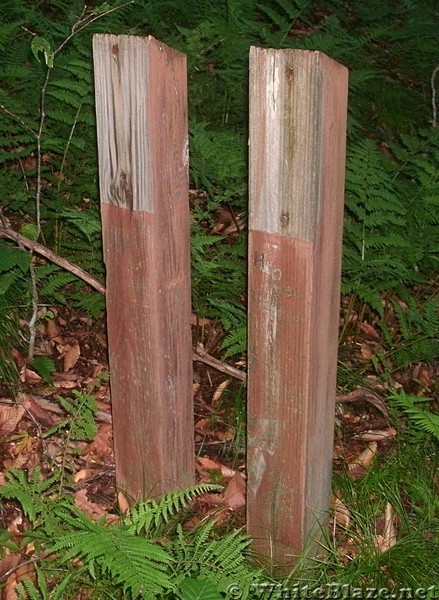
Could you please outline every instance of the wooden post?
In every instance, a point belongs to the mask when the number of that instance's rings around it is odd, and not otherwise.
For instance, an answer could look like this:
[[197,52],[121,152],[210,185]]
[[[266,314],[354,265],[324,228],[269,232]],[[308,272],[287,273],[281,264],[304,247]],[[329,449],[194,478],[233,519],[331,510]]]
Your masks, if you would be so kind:
[[149,37],[95,35],[93,39],[101,205],[105,264],[107,271],[106,295],[108,336],[117,485],[133,499],[144,498],[193,485],[194,473],[190,276],[186,56]]
[[347,70],[320,52],[250,48],[250,174],[248,412],[248,470],[247,521],[249,534],[255,538],[255,548],[277,563],[290,563],[319,537],[321,524],[329,507],[332,459],[338,331],[347,98]]

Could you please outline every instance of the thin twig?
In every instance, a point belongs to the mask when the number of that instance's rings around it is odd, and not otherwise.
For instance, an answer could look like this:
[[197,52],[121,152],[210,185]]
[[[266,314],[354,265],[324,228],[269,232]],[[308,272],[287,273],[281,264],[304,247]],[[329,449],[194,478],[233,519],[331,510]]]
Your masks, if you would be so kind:
[[433,127],[437,127],[437,117],[436,94],[435,79],[439,69],[439,64],[438,64],[433,71],[431,79],[432,101],[432,123]]
[[35,199],[36,217],[36,221],[38,236],[41,234],[41,202],[42,180],[42,148],[41,144],[46,115],[45,110],[46,91],[48,86],[51,69],[47,68],[45,80],[41,89],[40,100],[40,119],[37,137],[37,178]]
[[[35,213],[38,238],[41,233],[41,207],[42,185],[42,143],[46,118],[46,100],[47,90],[52,69],[52,65],[48,65],[46,60],[46,75],[40,93],[40,114],[38,130],[36,137],[36,147],[37,163],[36,168],[37,176],[35,198]],[[36,324],[38,313],[38,292],[34,270],[32,262],[30,263],[30,271],[32,287],[32,304],[33,312],[28,324],[30,333],[28,356],[29,362],[32,362],[36,337]],[[120,7],[114,7],[97,15],[93,13],[88,16],[83,16],[85,13],[85,7],[81,16],[72,27],[71,32],[58,47],[53,53],[52,60],[74,36],[87,26],[96,20],[114,11]],[[64,153],[61,171],[63,167],[74,128],[73,128]],[[72,273],[72,268],[78,269],[71,264],[69,269]]]
[[[83,17],[82,16],[73,24],[70,35],[63,41],[53,53],[53,57],[54,56],[59,53],[66,44],[76,35],[83,29],[95,21],[109,14],[134,2],[134,0],[129,0],[124,3],[111,8],[103,12],[98,14],[92,13],[90,15]],[[85,14],[85,10],[84,10],[82,14]]]
[[32,312],[32,316],[28,323],[29,331],[30,333],[28,349],[28,363],[32,364],[34,357],[34,352],[36,340],[36,336],[37,332],[36,326],[38,315],[38,306],[39,308],[38,294],[35,270],[33,262],[33,255],[30,262],[29,268],[31,283]]
[[0,582],[7,581],[7,580],[12,574],[16,572],[23,567],[29,565],[35,564],[43,559],[41,558],[43,557],[33,557],[25,561],[21,562],[17,565],[11,568],[4,573],[0,576]]

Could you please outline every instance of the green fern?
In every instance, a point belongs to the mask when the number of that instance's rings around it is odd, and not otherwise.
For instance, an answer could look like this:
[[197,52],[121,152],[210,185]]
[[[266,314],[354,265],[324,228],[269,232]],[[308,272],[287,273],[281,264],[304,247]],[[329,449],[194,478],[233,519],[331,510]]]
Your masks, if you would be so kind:
[[56,367],[54,361],[45,356],[41,356],[34,359],[32,363],[32,369],[36,371],[42,378],[45,382],[50,383],[51,381],[51,374],[56,372]]
[[69,439],[74,440],[92,440],[96,434],[97,429],[95,421],[95,413],[97,409],[96,401],[93,395],[82,391],[73,390],[73,398],[68,400],[58,395],[57,400],[69,415],[69,417],[65,419],[45,432],[44,437],[50,437],[53,433],[65,430],[68,430]]
[[47,573],[37,565],[35,566],[36,582],[32,581],[29,577],[25,576],[23,580],[17,585],[16,590],[19,600],[62,600],[67,597],[66,594],[70,585],[72,584],[73,578],[73,574],[67,574],[54,590],[48,583]]
[[72,274],[63,270],[56,265],[50,264],[39,266],[36,270],[36,276],[39,287],[39,292],[40,296],[54,303],[55,302],[65,304],[66,302],[66,298],[63,292],[67,284],[77,281],[77,278]]
[[70,296],[71,301],[73,301],[77,309],[86,312],[91,318],[96,319],[101,318],[105,309],[105,299],[101,293],[85,293],[82,289],[78,292],[72,293]]
[[247,553],[251,540],[238,531],[231,532],[219,540],[210,539],[215,522],[210,522],[197,530],[190,532],[184,533],[181,526],[177,526],[177,536],[174,546],[174,550],[178,566],[178,571],[175,575],[181,586],[188,575],[199,580],[206,580],[214,584],[217,590],[225,594],[232,584],[239,582],[241,597],[248,598],[255,583],[262,574],[260,570],[249,568]]
[[386,358],[391,358],[392,363],[396,369],[406,369],[410,364],[424,361],[432,363],[439,357],[439,299],[431,298],[423,302],[420,298],[416,298],[408,292],[400,293],[400,298],[393,298],[388,294],[386,314],[379,324],[388,350],[385,354]]
[[245,168],[243,148],[245,143],[241,135],[235,132],[225,130],[221,132],[209,130],[207,124],[198,122],[191,124],[190,130],[191,174],[196,185],[211,192],[216,188],[227,189],[230,195],[237,194],[242,194],[245,177]]
[[[40,564],[36,582],[25,579],[19,589],[23,597],[70,597],[79,589],[98,589],[113,590],[115,597],[160,599],[177,597],[186,600],[203,589],[213,597],[226,593],[230,585],[238,581],[244,598],[248,597],[253,584],[262,574],[250,564],[248,557],[249,538],[235,530],[219,540],[214,538],[214,521],[201,525],[191,532],[184,532],[179,522],[174,519],[196,495],[218,489],[218,485],[202,484],[177,493],[167,494],[158,502],[145,502],[131,509],[129,516],[116,525],[106,525],[104,521],[94,522],[73,505],[70,498],[61,498],[53,493],[56,476],[45,482],[41,481],[40,472],[36,470],[28,481],[21,470],[7,475],[7,482],[0,490],[0,496],[16,500],[22,504],[25,513],[36,527],[25,534],[47,557]],[[164,539],[160,532],[162,524],[171,524],[171,517],[174,522]]]
[[432,412],[432,411],[419,408],[419,404],[422,403],[431,402],[431,400],[427,398],[408,395],[403,392],[394,392],[390,398],[391,402],[403,411],[409,417],[409,421],[415,429],[422,431],[431,435],[439,441],[439,415]]
[[224,330],[226,332],[226,336],[222,344],[222,349],[226,351],[224,357],[226,358],[245,353],[247,344],[247,335],[246,312],[242,304],[236,302],[232,304],[230,301],[211,298],[210,303],[218,312],[219,317]]
[[167,494],[158,501],[150,500],[141,503],[131,509],[129,515],[124,521],[127,531],[132,534],[156,535],[160,528],[185,507],[198,495],[206,493],[221,490],[221,486],[210,484],[200,484],[179,492]]
[[258,9],[267,16],[273,28],[277,33],[278,37],[276,45],[282,47],[290,31],[294,26],[300,17],[308,25],[307,12],[311,4],[311,0],[294,0],[292,3],[284,0],[274,0],[271,2],[257,2]]
[[110,577],[112,581],[131,597],[137,597],[142,596],[152,598],[159,594],[173,589],[173,584],[169,575],[169,567],[174,561],[166,550],[155,543],[142,537],[136,537],[128,535],[125,529],[119,526],[105,528],[102,524],[82,521],[82,529],[60,537],[49,549],[54,554],[62,552],[63,558],[61,564],[80,557],[85,563],[90,576],[95,577],[99,574],[104,577]]
[[5,498],[17,500],[21,505],[24,512],[29,518],[33,522],[46,511],[47,507],[46,497],[48,493],[54,489],[58,479],[57,473],[48,478],[43,478],[40,467],[35,467],[28,479],[25,472],[17,469],[8,471],[5,475],[6,483],[0,488],[0,496]]
[[82,211],[75,209],[66,208],[59,214],[60,218],[72,224],[85,238],[89,242],[94,241],[96,234],[101,235],[101,223],[97,214],[94,214],[90,211]]

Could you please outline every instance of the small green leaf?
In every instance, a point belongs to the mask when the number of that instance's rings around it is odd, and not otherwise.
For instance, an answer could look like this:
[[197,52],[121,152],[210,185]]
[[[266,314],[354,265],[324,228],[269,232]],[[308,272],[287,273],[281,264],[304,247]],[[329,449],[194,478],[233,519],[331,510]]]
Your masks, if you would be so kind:
[[182,581],[180,589],[181,589],[181,596],[182,600],[221,600],[222,598],[215,585],[211,580],[205,579],[199,579],[187,577]]
[[52,51],[50,43],[46,39],[39,36],[35,36],[32,41],[31,45],[31,49],[36,59],[40,62],[39,55],[38,57],[39,52],[43,52],[46,64],[49,68],[53,68],[54,53]]
[[21,235],[22,235],[34,241],[38,240],[39,231],[38,233],[38,228],[35,224],[31,223],[26,223],[28,224],[23,225],[20,230]]
[[50,383],[51,379],[51,374],[57,370],[53,361],[47,357],[36,357],[32,364],[33,369],[42,377],[45,382]]
[[93,14],[97,15],[101,15],[104,14],[109,11],[111,7],[109,3],[108,2],[104,2],[103,4],[97,7],[93,10]]
[[28,271],[32,256],[30,252],[1,243],[0,246],[0,273],[4,273],[16,267],[18,267],[23,273]]

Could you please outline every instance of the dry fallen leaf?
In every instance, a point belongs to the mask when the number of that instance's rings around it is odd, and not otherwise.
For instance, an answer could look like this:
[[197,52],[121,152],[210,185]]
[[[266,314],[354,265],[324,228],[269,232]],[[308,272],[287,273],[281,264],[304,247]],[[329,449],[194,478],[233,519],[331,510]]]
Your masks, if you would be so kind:
[[79,343],[75,341],[72,345],[67,344],[63,350],[64,359],[63,364],[63,370],[64,372],[68,371],[73,368],[76,363],[81,355]]
[[223,431],[217,431],[216,434],[217,439],[223,441],[224,442],[230,441],[234,439],[236,434],[236,431],[234,427],[229,427]]
[[358,436],[359,438],[369,442],[376,441],[376,442],[395,437],[397,432],[394,428],[390,427],[388,429],[382,430],[370,430],[366,431]]
[[206,469],[211,470],[216,470],[221,471],[222,469],[222,465],[211,459],[207,457],[197,457],[197,461]]
[[223,381],[217,388],[213,395],[212,400],[212,404],[214,405],[218,402],[222,395],[224,391],[231,381],[231,379],[226,379],[228,380]]
[[334,515],[334,525],[338,526],[344,529],[349,528],[351,522],[350,511],[339,497],[335,495],[333,495],[331,503]]
[[17,567],[19,563],[21,558],[20,554],[13,553],[6,556],[0,560],[0,581],[2,581],[9,571]]
[[207,493],[199,496],[198,499],[199,502],[205,504],[209,506],[218,506],[222,504],[223,502],[223,495],[219,493]]
[[53,384],[55,388],[65,390],[70,389],[74,389],[78,387],[78,381],[74,381],[68,380],[70,381],[54,381]]
[[231,469],[231,468],[224,465],[222,465],[221,468],[221,472],[224,477],[228,479],[230,479],[235,475],[237,471],[235,469]]
[[107,523],[111,523],[117,521],[118,517],[115,515],[111,515],[106,511],[99,505],[90,501],[87,496],[87,493],[85,489],[75,492],[74,497],[75,505],[82,510],[93,520],[97,520],[104,516]]
[[26,368],[24,368],[20,373],[20,380],[24,383],[28,385],[34,385],[38,384],[42,382],[42,378],[34,371],[30,369]]
[[198,317],[196,314],[192,313],[191,316],[190,324],[194,326],[197,325],[201,327],[203,327],[209,325],[212,321],[211,319]]
[[395,515],[394,510],[392,504],[388,502],[385,509],[384,518],[384,526],[383,533],[375,535],[374,542],[375,547],[379,553],[384,553],[396,544],[396,536]]
[[21,371],[26,364],[26,360],[19,350],[18,350],[14,348],[11,353],[18,370]]
[[56,337],[60,335],[60,330],[58,326],[57,321],[54,319],[48,319],[46,329],[49,340],[51,340]]
[[99,425],[98,431],[95,437],[91,443],[86,446],[82,453],[84,455],[92,454],[96,457],[104,458],[108,457],[112,454],[113,450],[112,437],[112,427],[109,423],[104,423]]
[[21,555],[12,555],[7,558],[11,561],[8,570],[3,574],[3,578],[12,570],[9,576],[7,576],[3,586],[1,598],[5,600],[17,600],[18,596],[16,590],[17,585],[25,576],[31,578],[29,579],[34,580],[34,564],[28,564],[18,565],[21,559]]
[[59,409],[54,403],[50,403],[45,399],[43,397],[24,393],[19,393],[18,399],[27,412],[39,423],[44,426],[51,427],[55,424],[60,421],[60,418],[63,413]]
[[360,453],[355,460],[348,464],[348,474],[351,479],[356,479],[364,475],[367,470],[371,464],[377,452],[377,442],[372,442],[368,444],[365,450]]
[[120,511],[123,514],[128,514],[130,507],[130,505],[125,495],[120,491],[119,491],[117,496],[117,500]]
[[367,469],[371,464],[372,461],[376,454],[377,450],[377,442],[373,442],[368,444],[367,448],[360,453],[353,463],[362,466]]
[[360,331],[361,331],[367,335],[378,340],[380,340],[380,336],[376,329],[373,326],[366,322],[362,322],[360,326]]
[[369,361],[372,357],[374,354],[374,350],[369,344],[363,343],[360,347],[360,352],[361,356],[365,361]]
[[0,405],[0,436],[4,436],[9,434],[13,432],[16,428],[22,417],[25,411],[24,406],[14,406]]
[[81,469],[75,474],[74,481],[77,483],[91,476],[91,470],[89,469]]
[[207,418],[203,418],[198,420],[195,424],[195,430],[201,433],[205,433],[210,431],[209,428],[211,425],[211,420]]
[[236,472],[228,484],[224,492],[224,504],[232,510],[236,510],[246,505],[246,484],[244,478],[240,472]]

